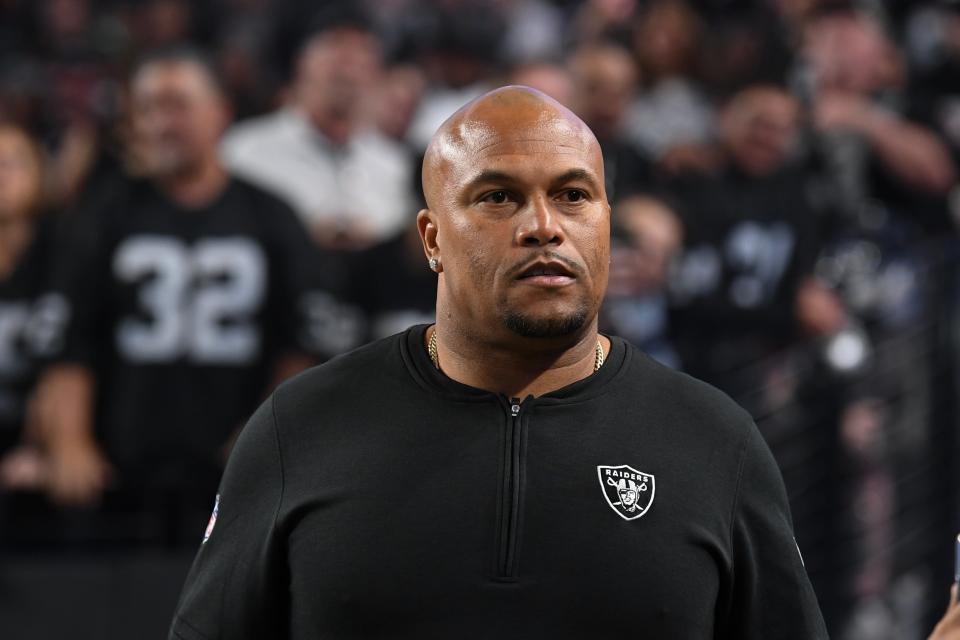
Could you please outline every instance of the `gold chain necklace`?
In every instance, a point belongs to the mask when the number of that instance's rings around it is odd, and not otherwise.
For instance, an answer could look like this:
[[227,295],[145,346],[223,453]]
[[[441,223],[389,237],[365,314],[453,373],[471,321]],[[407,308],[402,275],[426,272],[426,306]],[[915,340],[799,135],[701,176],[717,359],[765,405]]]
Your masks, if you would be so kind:
[[[437,336],[435,330],[428,341],[428,353],[435,368],[439,370],[440,368],[437,347]],[[595,372],[600,369],[604,362],[604,352],[599,337],[596,345],[594,371]]]

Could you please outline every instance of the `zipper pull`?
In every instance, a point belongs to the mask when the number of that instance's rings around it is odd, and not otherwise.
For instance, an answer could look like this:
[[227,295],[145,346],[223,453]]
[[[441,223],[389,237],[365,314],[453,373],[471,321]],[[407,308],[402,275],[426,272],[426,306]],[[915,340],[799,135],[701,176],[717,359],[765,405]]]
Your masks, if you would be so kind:
[[511,414],[514,417],[518,416],[518,415],[520,411],[520,404],[516,403],[512,403],[510,408]]

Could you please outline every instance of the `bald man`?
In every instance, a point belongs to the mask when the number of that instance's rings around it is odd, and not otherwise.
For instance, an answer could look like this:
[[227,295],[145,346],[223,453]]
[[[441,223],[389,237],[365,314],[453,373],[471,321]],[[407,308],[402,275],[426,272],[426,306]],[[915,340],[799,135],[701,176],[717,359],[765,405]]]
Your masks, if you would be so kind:
[[506,87],[485,95],[456,112],[437,132],[424,159],[423,182],[428,206],[417,218],[427,263],[437,274],[437,320],[359,349],[302,375],[278,389],[245,426],[223,477],[217,505],[178,607],[170,638],[596,638],[600,637],[782,639],[827,638],[792,532],[786,498],[776,466],[748,415],[716,390],[658,364],[617,337],[597,335],[597,312],[606,287],[609,258],[609,214],[600,148],[590,130],[566,108],[531,88]]

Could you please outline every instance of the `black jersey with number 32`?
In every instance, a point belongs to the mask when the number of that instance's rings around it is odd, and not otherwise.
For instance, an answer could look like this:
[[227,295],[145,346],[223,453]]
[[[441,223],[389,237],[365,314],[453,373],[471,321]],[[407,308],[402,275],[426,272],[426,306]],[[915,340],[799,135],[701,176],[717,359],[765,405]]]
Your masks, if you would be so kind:
[[204,207],[189,210],[176,204],[148,183],[131,182],[95,211],[78,213],[56,281],[69,303],[70,317],[60,361],[86,364],[98,374],[97,430],[109,456],[119,465],[143,470],[168,461],[211,460],[264,396],[275,356],[288,351],[310,352],[321,357],[336,349],[330,334],[311,330],[307,319],[336,315],[322,261],[295,215],[278,200],[239,180],[231,180],[216,200]]

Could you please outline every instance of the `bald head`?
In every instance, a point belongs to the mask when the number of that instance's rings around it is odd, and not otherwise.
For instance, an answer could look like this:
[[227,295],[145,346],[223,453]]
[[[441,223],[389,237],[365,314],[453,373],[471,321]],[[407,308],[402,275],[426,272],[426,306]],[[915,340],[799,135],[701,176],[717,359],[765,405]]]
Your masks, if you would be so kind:
[[426,256],[438,274],[437,324],[454,327],[472,342],[494,342],[505,346],[520,337],[540,340],[552,348],[582,339],[596,329],[596,316],[606,285],[609,260],[609,207],[604,186],[603,159],[598,141],[584,122],[555,100],[532,88],[512,86],[492,91],[464,106],[442,125],[428,147],[423,166],[423,184],[428,208],[419,212],[417,222]]
[[603,185],[603,167],[601,150],[596,138],[587,125],[571,111],[549,96],[532,88],[520,86],[506,86],[489,92],[465,105],[444,122],[432,138],[425,155],[422,176],[422,184],[428,207],[442,206],[444,192],[467,172],[477,169],[479,158],[500,154],[507,155],[518,152],[520,145],[525,153],[531,150],[581,156],[585,165],[589,165],[601,189]]

